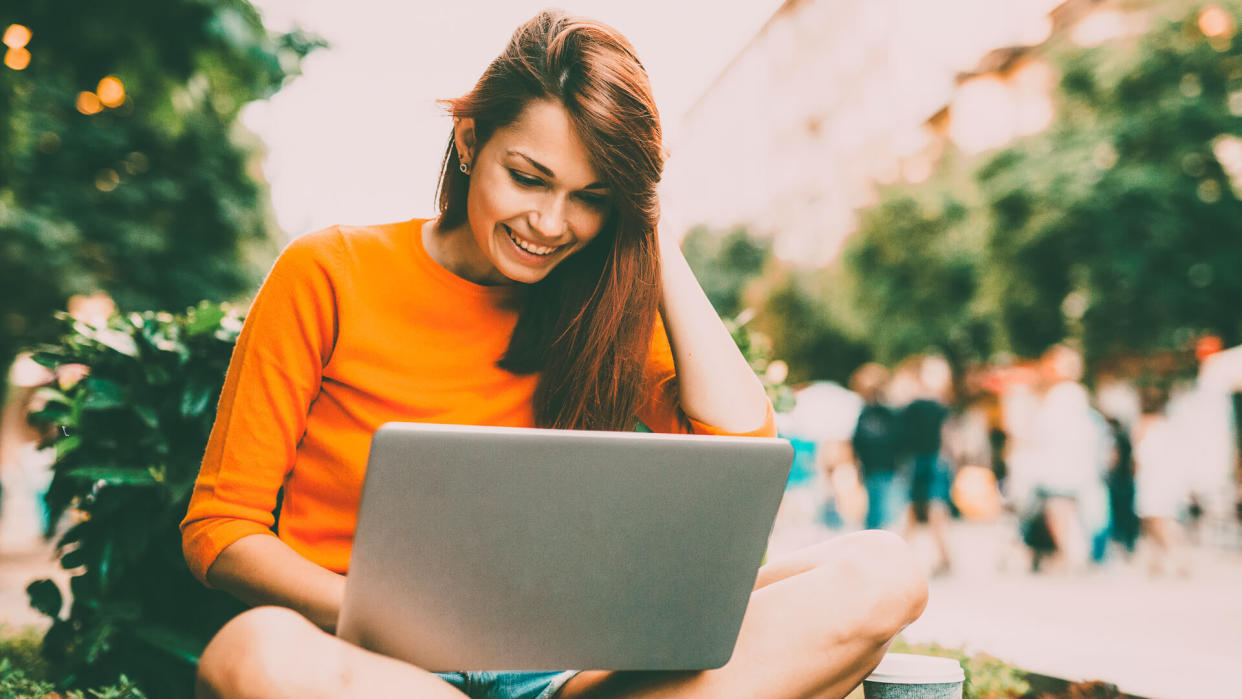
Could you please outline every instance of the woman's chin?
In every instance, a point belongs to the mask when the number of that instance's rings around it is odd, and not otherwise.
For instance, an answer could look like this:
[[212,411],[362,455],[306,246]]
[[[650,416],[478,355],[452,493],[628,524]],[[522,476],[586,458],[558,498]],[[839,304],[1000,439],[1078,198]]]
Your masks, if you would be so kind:
[[502,248],[496,258],[498,271],[505,277],[513,282],[530,284],[542,280],[563,258],[562,251],[557,251],[545,257],[524,251],[519,248],[506,236],[501,242]]

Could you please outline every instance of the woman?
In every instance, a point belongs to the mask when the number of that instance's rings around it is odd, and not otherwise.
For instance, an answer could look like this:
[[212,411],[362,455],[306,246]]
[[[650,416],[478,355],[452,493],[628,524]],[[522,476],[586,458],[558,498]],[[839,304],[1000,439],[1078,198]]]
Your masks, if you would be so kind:
[[[731,663],[720,670],[702,673],[516,673],[437,676],[345,644],[328,635],[339,611],[367,448],[374,427],[391,420],[584,429],[631,429],[636,417],[657,431],[772,435],[772,413],[761,387],[722,326],[674,244],[657,242],[657,185],[663,164],[659,122],[646,75],[625,38],[603,25],[546,11],[521,27],[469,94],[447,104],[455,122],[442,170],[438,219],[322,232],[296,240],[281,256],[257,296],[237,345],[194,496],[182,528],[187,562],[200,579],[261,607],[230,621],[206,650],[199,667],[203,696],[286,696],[557,697],[631,695],[738,696],[842,696],[876,664],[894,634],[919,615],[926,589],[904,546],[883,535],[842,539],[763,568]],[[277,537],[272,532],[278,492],[283,492]]]

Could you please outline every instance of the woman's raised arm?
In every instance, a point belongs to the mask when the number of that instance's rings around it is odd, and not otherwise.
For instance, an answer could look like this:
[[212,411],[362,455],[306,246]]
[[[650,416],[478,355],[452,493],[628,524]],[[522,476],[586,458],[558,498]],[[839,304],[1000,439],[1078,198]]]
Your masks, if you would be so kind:
[[672,350],[680,392],[681,407],[687,416],[725,431],[740,434],[754,432],[763,426],[768,417],[770,405],[762,385],[739,350],[696,279],[675,240],[670,237],[660,236],[662,289],[661,312]]

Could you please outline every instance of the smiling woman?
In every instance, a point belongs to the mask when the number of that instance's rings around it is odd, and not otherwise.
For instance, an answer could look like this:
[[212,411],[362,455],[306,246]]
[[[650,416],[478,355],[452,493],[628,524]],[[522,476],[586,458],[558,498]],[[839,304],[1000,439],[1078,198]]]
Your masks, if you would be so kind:
[[661,126],[648,78],[628,41],[615,30],[595,22],[545,14],[522,26],[468,95],[444,102],[456,121],[443,163],[440,191],[440,241],[425,239],[432,256],[448,262],[456,252],[461,262],[455,273],[482,283],[539,282],[530,291],[502,366],[520,374],[541,373],[536,398],[537,425],[566,428],[625,429],[640,396],[639,384],[660,296],[656,232],[658,217],[657,189],[663,165]]
[[918,615],[925,598],[924,582],[901,540],[878,533],[845,538],[762,568],[730,664],[704,673],[457,673],[438,676],[339,642],[314,628],[333,629],[341,605],[371,434],[384,422],[405,421],[570,429],[629,430],[639,421],[656,432],[774,436],[773,412],[760,383],[715,313],[674,241],[657,237],[657,187],[664,162],[660,124],[645,72],[625,37],[599,23],[546,11],[523,25],[468,95],[445,102],[455,122],[442,167],[438,217],[377,226],[335,227],[299,238],[282,253],[253,303],[230,364],[216,419],[182,531],[186,559],[197,578],[253,604],[279,605],[246,613],[223,629],[204,654],[199,668],[203,696],[462,696],[540,699],[627,694],[714,697],[843,695],[876,664],[895,632]]
[[[476,258],[451,271],[480,284],[535,283],[545,278],[556,265],[594,240],[604,227],[610,204],[608,184],[597,181],[585,149],[574,130],[567,111],[557,101],[541,100],[529,103],[514,123],[496,130],[472,160],[461,159],[458,172],[469,169],[472,195],[464,198],[467,217],[454,229],[444,225],[425,241],[432,256],[440,260],[440,246],[462,249]],[[454,132],[454,152],[470,152],[476,142],[474,118],[459,119]],[[444,214],[441,220],[447,224],[455,218]],[[461,235],[474,240],[458,240]]]

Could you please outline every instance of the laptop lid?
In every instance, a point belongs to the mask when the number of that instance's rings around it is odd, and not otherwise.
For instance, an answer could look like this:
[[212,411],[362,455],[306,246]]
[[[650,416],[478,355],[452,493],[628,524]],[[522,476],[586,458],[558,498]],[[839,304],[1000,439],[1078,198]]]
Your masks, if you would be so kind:
[[392,423],[378,429],[373,438],[338,633],[343,639],[432,671],[606,669],[687,670],[720,667],[730,658],[792,462],[792,446],[778,439],[547,430]]

